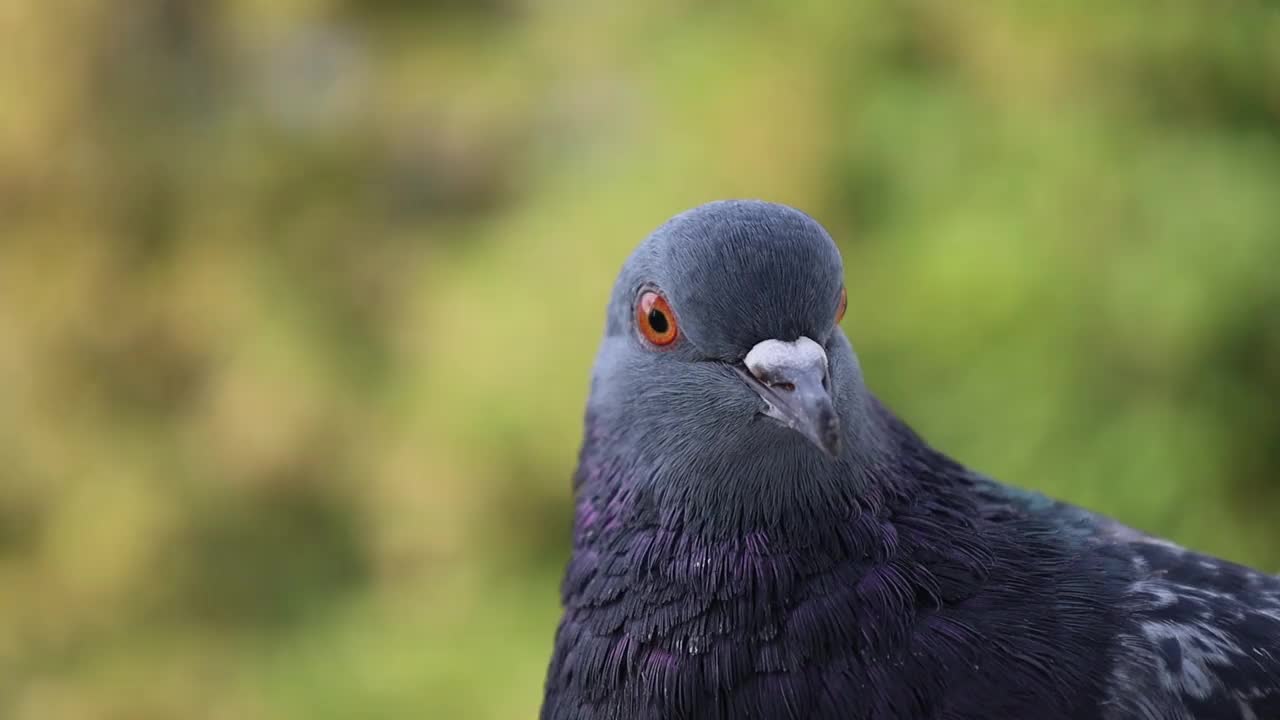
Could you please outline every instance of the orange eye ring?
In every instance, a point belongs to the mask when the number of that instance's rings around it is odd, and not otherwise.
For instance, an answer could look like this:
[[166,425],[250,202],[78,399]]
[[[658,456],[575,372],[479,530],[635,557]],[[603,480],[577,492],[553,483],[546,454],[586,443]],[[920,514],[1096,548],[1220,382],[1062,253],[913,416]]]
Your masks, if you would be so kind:
[[844,317],[847,309],[847,290],[842,287],[840,294],[835,316],[835,323],[839,324]]
[[651,290],[642,292],[636,304],[635,320],[642,336],[653,345],[660,347],[668,346],[677,339],[678,333],[676,318],[667,301],[661,294]]

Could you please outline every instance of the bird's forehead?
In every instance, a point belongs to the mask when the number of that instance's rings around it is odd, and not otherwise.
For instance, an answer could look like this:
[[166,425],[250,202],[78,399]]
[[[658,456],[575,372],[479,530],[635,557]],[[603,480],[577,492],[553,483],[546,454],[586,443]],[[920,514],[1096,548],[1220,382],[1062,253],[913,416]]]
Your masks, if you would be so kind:
[[676,266],[709,265],[708,270],[724,264],[740,267],[760,264],[760,260],[767,259],[770,264],[802,270],[807,261],[839,262],[839,256],[828,234],[816,221],[799,211],[786,206],[756,201],[724,201],[707,204],[675,216],[655,232],[649,240],[657,246],[664,259]]
[[767,338],[793,339],[829,327],[842,280],[842,266],[838,250],[825,230],[810,217],[789,207],[754,201],[728,201],[705,205],[675,217],[646,240],[647,252],[640,253],[647,280],[659,285],[693,336],[700,336],[706,342],[739,346]]
[[650,238],[663,269],[670,273],[674,291],[721,279],[741,278],[740,283],[723,283],[727,288],[736,285],[751,293],[788,290],[790,285],[825,280],[840,267],[840,257],[831,239],[818,223],[799,211],[785,206],[753,201],[726,201],[706,205],[676,216]]

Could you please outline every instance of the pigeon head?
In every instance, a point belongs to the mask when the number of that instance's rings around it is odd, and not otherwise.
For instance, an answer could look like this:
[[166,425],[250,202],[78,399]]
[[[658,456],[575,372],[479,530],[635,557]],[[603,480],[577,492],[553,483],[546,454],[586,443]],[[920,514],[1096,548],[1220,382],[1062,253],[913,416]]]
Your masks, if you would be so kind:
[[[736,514],[736,522],[763,520],[798,496],[813,504],[831,500],[820,489],[840,478],[855,477],[874,451],[867,396],[854,352],[839,326],[845,307],[842,260],[834,243],[819,223],[796,209],[758,201],[726,201],[707,204],[674,217],[648,237],[628,259],[615,284],[609,308],[606,335],[595,366],[588,421],[602,435],[638,484],[648,486],[670,507],[704,519],[713,508]],[[840,494],[847,488],[827,488]]]

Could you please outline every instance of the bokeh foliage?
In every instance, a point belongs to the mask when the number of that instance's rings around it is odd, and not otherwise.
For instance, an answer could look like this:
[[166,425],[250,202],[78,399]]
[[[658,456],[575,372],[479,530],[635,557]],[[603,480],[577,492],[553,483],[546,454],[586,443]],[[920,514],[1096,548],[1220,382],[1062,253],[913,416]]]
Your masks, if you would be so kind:
[[938,446],[997,477],[1050,492],[1229,558],[1280,571],[1280,10],[1265,3],[676,2],[620,3],[277,0],[57,0],[0,5],[0,711],[0,717],[28,720],[214,718],[514,718],[534,715],[557,612],[556,584],[567,548],[568,494],[590,364],[609,284],[630,247],[671,213],[713,198],[743,196],[791,202],[823,221],[843,246],[850,299],[846,324],[874,389]]

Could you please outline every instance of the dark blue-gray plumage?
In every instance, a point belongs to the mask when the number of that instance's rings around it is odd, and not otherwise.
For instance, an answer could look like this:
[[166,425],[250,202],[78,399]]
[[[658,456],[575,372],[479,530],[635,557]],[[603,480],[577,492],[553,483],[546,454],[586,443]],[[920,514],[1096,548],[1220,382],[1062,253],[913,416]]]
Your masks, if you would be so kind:
[[613,290],[604,340],[595,365],[578,472],[573,551],[561,592],[565,609],[546,682],[543,720],[719,718],[962,719],[994,718],[1180,720],[1193,718],[1280,719],[1280,579],[1178,547],[1089,512],[992,481],[930,448],[868,392],[852,348],[836,322],[843,303],[843,270],[837,249],[819,224],[795,209],[751,200],[709,204],[675,217],[647,239],[627,261]]

